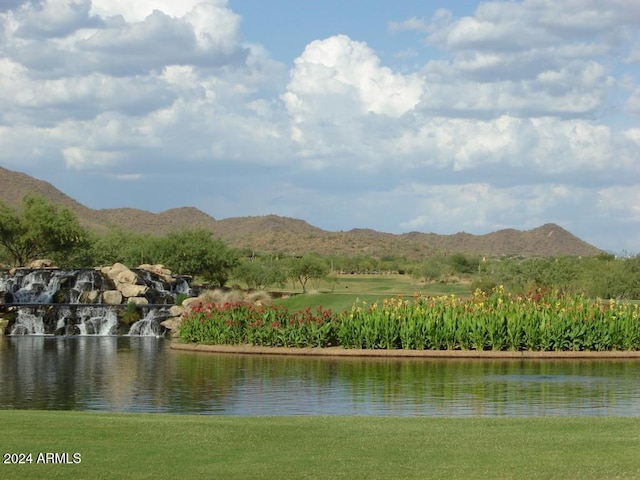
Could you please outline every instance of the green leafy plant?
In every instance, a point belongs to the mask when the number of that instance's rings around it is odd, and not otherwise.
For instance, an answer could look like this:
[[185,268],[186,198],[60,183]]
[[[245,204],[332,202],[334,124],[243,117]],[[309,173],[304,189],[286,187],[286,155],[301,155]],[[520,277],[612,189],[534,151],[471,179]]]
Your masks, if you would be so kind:
[[500,350],[569,351],[594,350],[640,350],[640,305],[615,301],[589,300],[582,296],[565,296],[560,293],[539,290],[528,295],[513,296],[497,286],[490,295],[478,289],[470,299],[462,299],[452,295],[437,297],[415,297],[413,302],[401,298],[385,300],[380,308],[376,302],[369,305],[354,305],[353,309],[339,318],[337,329],[339,343],[348,348],[379,348]]
[[181,293],[177,293],[179,294],[176,294],[175,303],[175,305],[182,305],[182,304],[185,299],[191,297],[187,294]]
[[283,306],[269,305],[270,306],[256,305],[245,302],[204,303],[193,307],[184,319],[181,325],[179,336],[182,341],[215,344],[245,344],[267,346],[302,347],[326,347],[335,342],[334,328],[335,318],[331,312],[320,307],[313,311],[309,308],[304,310],[291,313]]
[[32,260],[49,256],[59,264],[65,263],[65,259],[75,252],[88,248],[89,238],[88,231],[80,225],[78,220],[71,210],[52,205],[41,196],[29,195],[23,198],[22,208],[19,213],[0,201],[0,247],[3,256],[14,266],[25,265]]
[[590,300],[582,296],[565,296],[559,292],[538,290],[527,295],[512,295],[499,286],[489,294],[478,289],[470,298],[463,299],[452,294],[438,297],[390,298],[371,303],[357,302],[350,311],[337,316],[319,306],[314,312],[310,307],[291,314],[284,306],[258,306],[241,302],[205,305],[194,308],[187,316],[181,329],[181,338],[185,341],[208,343],[244,343],[256,345],[297,347],[338,345],[348,348],[381,349],[408,349],[573,351],[590,350],[640,350],[640,305],[614,301]]
[[122,323],[127,325],[131,325],[140,320],[140,315],[137,304],[131,301],[127,303],[126,309],[122,315],[121,319]]

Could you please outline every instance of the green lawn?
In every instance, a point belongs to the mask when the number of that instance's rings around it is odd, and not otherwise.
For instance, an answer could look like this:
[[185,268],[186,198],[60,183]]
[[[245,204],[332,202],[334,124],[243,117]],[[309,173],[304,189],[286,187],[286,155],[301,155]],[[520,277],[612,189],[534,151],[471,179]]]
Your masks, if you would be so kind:
[[334,277],[333,281],[323,281],[316,285],[309,285],[308,289],[315,289],[326,292],[343,293],[361,293],[390,295],[394,296],[400,294],[411,295],[415,293],[430,294],[434,295],[451,293],[462,294],[470,293],[468,285],[452,283],[438,283],[426,284],[408,275],[360,274],[352,275],[346,274]]
[[415,293],[427,295],[446,295],[452,293],[462,296],[471,294],[469,286],[462,284],[451,284],[437,283],[426,285],[407,275],[341,275],[336,278],[337,282],[321,282],[316,285],[308,285],[307,290],[312,293],[303,294],[299,291],[293,291],[294,295],[287,298],[275,300],[275,303],[286,305],[292,311],[303,309],[308,306],[315,308],[319,305],[337,312],[348,310],[358,301],[364,301],[368,303],[399,295],[411,296]]
[[[640,478],[640,418],[574,418],[466,419],[362,417],[228,417],[70,412],[4,411],[0,413],[2,453],[32,453],[33,464],[0,466],[0,478],[95,479],[315,479],[457,479],[609,479]],[[80,464],[36,464],[37,455],[44,452],[81,454]]]
[[335,312],[340,312],[350,310],[355,303],[365,301],[368,303],[381,300],[389,295],[363,294],[346,294],[324,293],[315,293],[313,294],[300,294],[276,300],[272,303],[284,305],[291,311],[302,310],[310,306],[314,311],[316,307],[321,306],[325,309],[328,308]]

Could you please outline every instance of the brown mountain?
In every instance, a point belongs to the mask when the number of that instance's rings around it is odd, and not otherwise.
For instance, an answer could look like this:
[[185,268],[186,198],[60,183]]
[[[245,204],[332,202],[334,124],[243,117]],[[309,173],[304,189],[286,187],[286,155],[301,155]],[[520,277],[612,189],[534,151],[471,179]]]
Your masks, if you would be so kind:
[[579,239],[558,225],[549,224],[527,231],[508,229],[482,235],[459,233],[452,235],[413,232],[404,234],[390,234],[367,229],[355,229],[345,232],[330,232],[311,225],[302,220],[273,215],[233,218],[218,220],[193,207],[177,208],[158,213],[130,208],[105,209],[97,210],[86,207],[60,191],[51,184],[22,173],[0,168],[0,201],[15,208],[19,208],[23,196],[30,193],[41,195],[53,204],[65,206],[76,214],[83,225],[98,232],[103,232],[114,226],[140,233],[159,235],[186,228],[203,228],[211,231],[234,247],[262,253],[299,254],[314,252],[321,254],[383,256],[403,256],[412,259],[443,253],[459,252],[486,255],[552,256],[563,255],[593,256],[603,252],[599,249]]
[[213,230],[216,223],[215,219],[193,207],[187,207],[171,209],[157,214],[142,210],[130,208],[104,209],[97,210],[86,207],[65,194],[49,183],[35,178],[23,173],[13,171],[0,167],[0,201],[14,208],[19,208],[23,197],[28,194],[35,194],[40,195],[52,203],[66,207],[73,211],[83,225],[98,232],[106,231],[111,227],[119,227],[125,229],[154,235],[158,235],[185,228],[193,228],[198,227]]

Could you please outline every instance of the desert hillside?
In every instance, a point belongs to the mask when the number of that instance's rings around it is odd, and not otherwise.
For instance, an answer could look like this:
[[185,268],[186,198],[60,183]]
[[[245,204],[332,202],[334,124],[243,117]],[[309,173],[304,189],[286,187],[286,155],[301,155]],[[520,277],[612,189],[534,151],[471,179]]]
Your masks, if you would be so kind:
[[311,252],[340,255],[403,256],[411,260],[440,253],[459,252],[486,255],[554,256],[561,255],[591,256],[601,254],[601,250],[583,241],[556,224],[546,224],[532,230],[522,231],[511,229],[502,230],[483,235],[460,233],[449,235],[414,232],[403,234],[390,234],[367,229],[355,229],[344,232],[330,232],[311,225],[302,220],[273,215],[231,218],[217,220],[194,207],[180,207],[157,213],[131,208],[122,208],[97,210],[86,207],[48,183],[25,174],[8,170],[0,167],[0,201],[15,208],[20,206],[23,196],[30,193],[40,195],[57,205],[62,205],[72,210],[84,226],[101,233],[115,226],[127,230],[154,235],[159,235],[186,228],[203,228],[209,230],[232,246],[261,253],[302,254]]

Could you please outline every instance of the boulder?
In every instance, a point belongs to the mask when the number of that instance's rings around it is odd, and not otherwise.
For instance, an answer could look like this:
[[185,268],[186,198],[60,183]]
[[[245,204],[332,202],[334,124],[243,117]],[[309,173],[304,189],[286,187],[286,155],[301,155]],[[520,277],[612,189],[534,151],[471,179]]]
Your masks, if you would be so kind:
[[121,304],[123,300],[123,296],[121,292],[117,290],[108,290],[103,292],[102,300],[104,304],[117,305]]
[[141,297],[136,296],[128,298],[127,302],[129,303],[133,303],[137,305],[145,305],[149,303],[147,299],[145,297]]
[[102,266],[104,267],[99,267],[98,269],[103,275],[108,276],[109,276],[109,272],[111,271],[112,267],[110,266]]
[[148,291],[148,287],[144,285],[137,285],[122,283],[116,285],[116,288],[121,292],[123,296],[127,298],[134,297],[138,297],[142,296]]
[[167,269],[161,264],[141,264],[138,268],[149,272],[154,274],[160,277],[164,281],[170,284],[175,283],[176,279],[171,275],[171,270]]
[[180,317],[172,317],[161,322],[160,325],[170,331],[172,337],[177,337],[179,333],[179,327],[182,321]]
[[28,267],[34,269],[51,268],[55,268],[53,261],[52,261],[48,259],[36,259],[29,263]]
[[139,280],[137,274],[129,269],[125,269],[127,270],[122,270],[117,273],[115,277],[115,282],[123,284],[130,284],[134,285],[139,283]]
[[81,293],[79,300],[79,303],[83,303],[90,304],[97,303],[100,293],[98,290],[88,290],[90,291],[85,291]]
[[175,305],[170,307],[169,312],[170,316],[173,317],[179,317],[184,313],[185,309],[183,306],[182,306]]
[[120,263],[116,263],[112,266],[108,266],[101,268],[101,272],[114,282],[117,282],[117,278],[120,273],[124,271],[130,271],[130,269],[124,265]]
[[154,273],[161,276],[170,275],[171,275],[171,270],[168,269],[163,266],[165,265],[159,264],[143,264],[138,267],[138,268],[144,270]]
[[190,297],[183,300],[182,305],[185,309],[188,309],[195,304],[201,303],[202,299],[198,297]]

